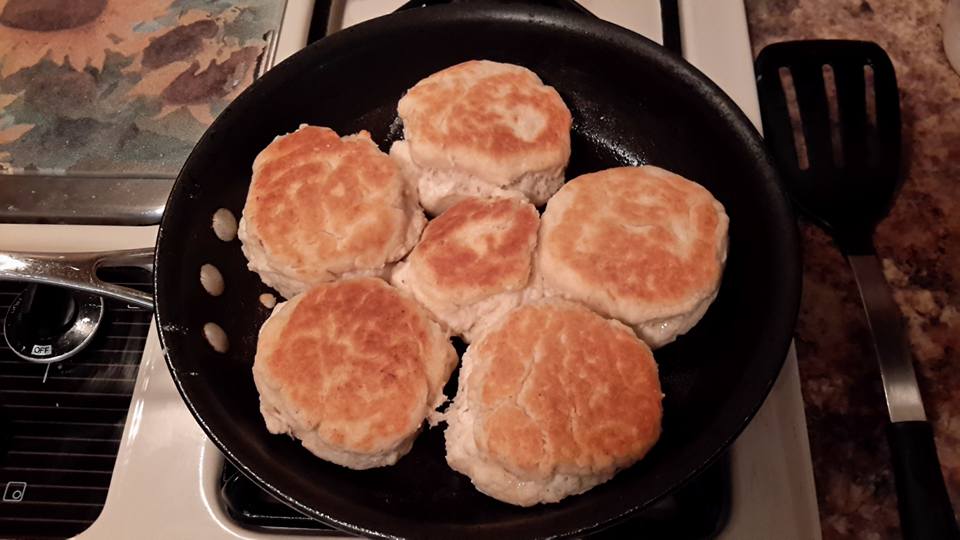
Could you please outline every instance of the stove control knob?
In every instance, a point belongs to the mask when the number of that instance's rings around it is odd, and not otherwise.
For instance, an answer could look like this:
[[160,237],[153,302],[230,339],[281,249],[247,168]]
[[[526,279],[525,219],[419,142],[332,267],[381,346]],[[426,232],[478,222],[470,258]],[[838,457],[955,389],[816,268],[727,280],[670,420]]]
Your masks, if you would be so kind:
[[29,361],[41,363],[53,363],[67,359],[82,350],[91,340],[103,317],[104,307],[103,299],[99,296],[50,285],[31,284],[11,303],[4,320],[4,335],[8,345],[15,354]]

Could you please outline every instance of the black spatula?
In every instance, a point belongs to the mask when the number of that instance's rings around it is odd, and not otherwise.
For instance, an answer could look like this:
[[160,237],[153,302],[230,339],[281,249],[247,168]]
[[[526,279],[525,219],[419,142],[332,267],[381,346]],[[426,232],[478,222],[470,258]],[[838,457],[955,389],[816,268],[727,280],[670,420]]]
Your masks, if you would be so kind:
[[960,533],[943,479],[930,424],[926,418],[899,312],[874,251],[872,238],[875,225],[887,215],[901,181],[900,114],[898,90],[893,65],[883,49],[872,42],[825,40],[778,43],[767,47],[758,56],[756,69],[765,136],[795,203],[808,217],[830,233],[852,267],[864,306],[882,376],[889,415],[888,439],[893,460],[902,532],[907,539],[960,539]]

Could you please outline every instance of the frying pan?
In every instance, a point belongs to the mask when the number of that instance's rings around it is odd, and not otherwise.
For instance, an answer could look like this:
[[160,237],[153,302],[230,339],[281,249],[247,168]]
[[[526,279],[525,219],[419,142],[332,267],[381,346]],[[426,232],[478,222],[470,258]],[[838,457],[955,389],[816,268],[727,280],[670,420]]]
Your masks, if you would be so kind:
[[[172,376],[192,414],[225,456],[264,489],[302,512],[352,532],[367,536],[496,537],[575,535],[609,525],[664,497],[701,471],[731,443],[759,408],[781,368],[797,314],[800,276],[796,225],[758,134],[734,103],[701,73],[661,47],[625,29],[573,12],[526,6],[476,6],[450,5],[404,11],[349,28],[315,43],[269,71],[226,108],[201,139],[184,166],[165,207],[155,254],[156,318]],[[264,427],[251,374],[258,329],[270,312],[258,302],[258,294],[269,291],[247,267],[238,242],[221,242],[211,229],[211,215],[221,207],[241,215],[254,158],[275,136],[295,130],[301,123],[330,126],[343,135],[367,129],[383,150],[402,135],[395,106],[406,89],[428,74],[462,61],[481,58],[528,66],[559,92],[573,113],[572,155],[567,178],[609,167],[650,163],[673,170],[708,187],[730,215],[730,249],[719,297],[701,322],[688,334],[656,352],[664,393],[663,436],[647,457],[603,485],[559,503],[524,509],[501,503],[477,492],[466,478],[445,465],[442,428],[427,429],[396,466],[364,471],[348,470],[315,458],[289,437],[270,435]],[[226,281],[226,293],[216,298],[205,293],[198,279],[201,264],[217,265]],[[213,352],[200,331],[207,321],[223,326],[231,342],[227,354]]]

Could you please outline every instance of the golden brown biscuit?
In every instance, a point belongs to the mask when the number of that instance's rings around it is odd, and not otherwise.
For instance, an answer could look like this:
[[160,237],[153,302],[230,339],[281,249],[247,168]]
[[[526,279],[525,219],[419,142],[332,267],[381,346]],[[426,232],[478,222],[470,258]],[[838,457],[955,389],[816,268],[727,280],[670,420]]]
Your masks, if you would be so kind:
[[511,199],[485,199],[469,198],[458,203],[427,224],[420,242],[405,261],[396,266],[392,279],[394,284],[410,293],[455,333],[463,335],[466,342],[472,341],[491,323],[520,303],[530,281],[532,260],[539,224],[539,214],[531,204]]
[[461,63],[429,76],[410,89],[398,103],[398,113],[404,124],[405,140],[394,145],[391,155],[401,163],[408,175],[417,180],[421,202],[429,213],[438,214],[465,196],[521,196],[538,205],[543,203],[562,185],[564,171],[570,155],[571,114],[557,92],[544,84],[534,72],[519,66],[481,60]]
[[257,156],[253,166],[253,177],[240,224],[239,234],[250,269],[258,273],[263,281],[288,298],[312,285],[346,275],[384,275],[387,270],[386,265],[402,258],[415,244],[426,221],[417,203],[414,189],[401,175],[395,163],[380,151],[365,131],[341,138],[331,129],[304,125],[294,133],[278,137]]
[[557,295],[581,302],[604,315],[616,318],[634,327],[640,337],[655,348],[670,342],[696,325],[716,296],[726,258],[728,219],[721,204],[702,186],[656,166],[616,168],[584,175],[570,181],[551,199],[543,216],[538,250],[540,285],[547,296]]
[[287,433],[302,441],[304,447],[324,459],[355,470],[391,465],[409,451],[423,422],[443,400],[442,388],[457,364],[457,355],[447,336],[418,304],[378,278],[355,278],[316,286],[277,307],[261,330],[252,374],[261,398],[261,411],[270,433]]
[[657,367],[650,349],[620,322],[605,319],[580,305],[559,299],[548,299],[520,306],[494,325],[492,329],[469,347],[463,358],[456,399],[445,417],[449,425],[445,433],[448,464],[470,478],[479,491],[505,502],[523,506],[558,501],[569,495],[581,493],[610,479],[620,470],[642,458],[658,439],[661,430],[662,398]]

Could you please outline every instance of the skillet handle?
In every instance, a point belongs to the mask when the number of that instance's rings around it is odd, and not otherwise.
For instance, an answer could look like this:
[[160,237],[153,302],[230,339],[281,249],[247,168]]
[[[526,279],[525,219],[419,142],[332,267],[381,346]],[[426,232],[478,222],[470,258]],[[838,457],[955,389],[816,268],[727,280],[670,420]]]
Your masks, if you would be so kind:
[[926,420],[889,423],[887,433],[892,457],[900,518],[903,537],[908,540],[959,539],[960,534],[952,506],[944,482],[937,454],[932,428]]
[[154,248],[97,252],[67,253],[58,254],[54,253],[0,252],[0,280],[12,280],[59,286],[117,299],[148,309],[153,309],[154,305],[152,294],[103,281],[97,277],[97,270],[102,267],[141,267],[152,271],[154,252]]

